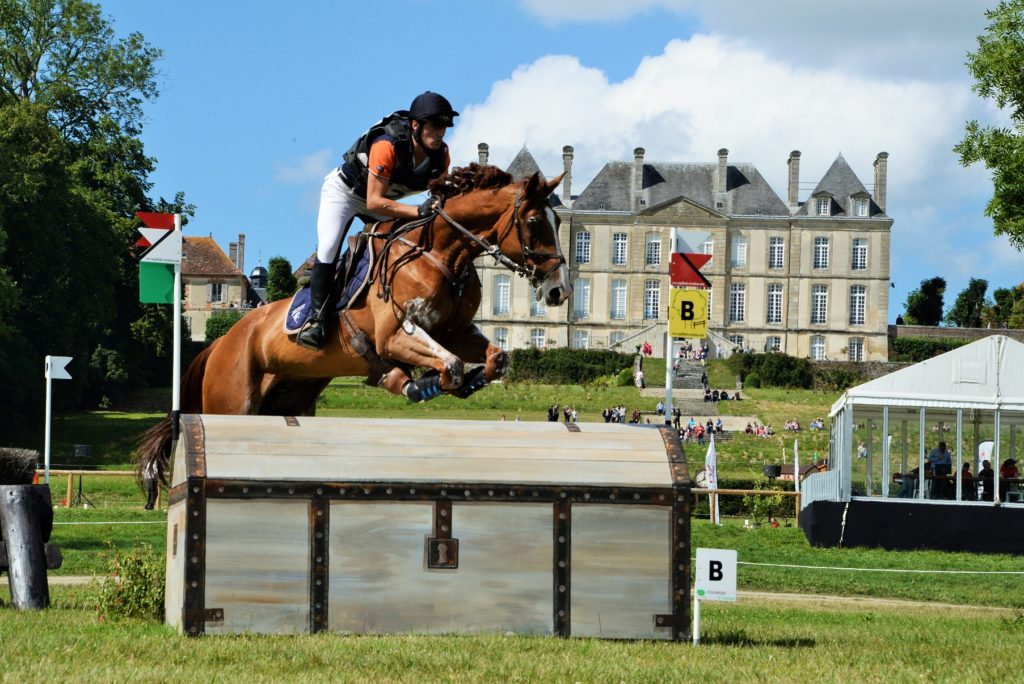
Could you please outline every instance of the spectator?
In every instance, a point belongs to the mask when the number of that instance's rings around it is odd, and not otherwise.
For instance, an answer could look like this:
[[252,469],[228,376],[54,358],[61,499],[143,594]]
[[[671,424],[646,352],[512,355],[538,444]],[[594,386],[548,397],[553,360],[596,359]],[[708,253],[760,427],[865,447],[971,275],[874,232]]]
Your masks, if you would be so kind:
[[723,423],[720,417],[716,419],[715,426],[715,432],[721,435],[724,431],[723,427]]
[[[999,471],[1000,485],[1000,500],[1006,502],[1009,492],[1015,492],[1019,491],[1018,484],[1015,480],[1019,477],[1019,473],[1016,460],[1011,458],[1004,461]],[[1004,488],[1003,481],[1007,481]]]
[[723,390],[720,394],[719,399],[723,401],[728,401],[729,399],[729,395],[727,391]]
[[978,473],[977,479],[982,483],[982,499],[985,501],[993,501],[994,483],[994,471],[989,460],[982,461],[982,468]]
[[961,500],[968,501],[972,501],[976,500],[977,493],[975,488],[972,474],[970,470],[970,464],[966,462],[962,464],[961,477]]
[[712,401],[715,402],[719,401],[719,390],[716,389],[712,391]]
[[644,356],[650,357],[654,351],[648,341],[644,341],[642,348],[642,352]]
[[711,402],[712,400],[712,394],[710,390],[705,387],[704,400],[706,402]]

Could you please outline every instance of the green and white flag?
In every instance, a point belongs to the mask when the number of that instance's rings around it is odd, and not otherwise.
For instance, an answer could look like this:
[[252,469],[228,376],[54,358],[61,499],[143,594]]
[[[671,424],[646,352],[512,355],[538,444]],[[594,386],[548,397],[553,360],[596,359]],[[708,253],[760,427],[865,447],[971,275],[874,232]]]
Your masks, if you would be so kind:
[[141,262],[139,266],[139,301],[143,303],[172,304],[174,300],[173,294],[174,284],[174,272],[175,266],[171,264]]

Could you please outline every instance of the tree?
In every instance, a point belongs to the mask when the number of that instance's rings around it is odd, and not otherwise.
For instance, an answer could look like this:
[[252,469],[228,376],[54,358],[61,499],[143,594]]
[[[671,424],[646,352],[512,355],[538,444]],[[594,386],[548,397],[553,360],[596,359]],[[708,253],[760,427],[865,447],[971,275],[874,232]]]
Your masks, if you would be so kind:
[[988,284],[986,280],[972,278],[967,286],[958,296],[953,306],[947,314],[945,319],[947,323],[960,327],[971,327],[975,328],[983,326],[983,315],[987,304],[985,297]]
[[904,305],[905,311],[904,319],[907,325],[937,326],[943,317],[943,297],[946,286],[945,280],[938,276],[931,279],[921,281],[920,287],[909,293]]
[[978,50],[968,55],[967,67],[976,82],[973,88],[980,96],[994,101],[1012,124],[1007,127],[982,127],[976,119],[967,123],[965,137],[954,149],[964,166],[981,162],[992,172],[993,194],[985,209],[986,215],[993,218],[995,235],[1007,235],[1012,245],[1024,250],[1024,0],[1002,0],[996,8],[985,13],[989,23],[984,34],[978,37]]
[[268,261],[268,272],[267,295],[270,302],[294,296],[297,286],[297,279],[293,274],[291,264],[285,257],[275,256]]
[[1009,319],[1017,302],[1024,299],[1024,285],[1011,288],[998,288],[993,293],[993,304],[986,311],[986,324],[994,328],[1000,328],[1009,327]]
[[224,335],[244,316],[243,312],[237,309],[229,309],[213,313],[206,321],[205,338],[208,343]]

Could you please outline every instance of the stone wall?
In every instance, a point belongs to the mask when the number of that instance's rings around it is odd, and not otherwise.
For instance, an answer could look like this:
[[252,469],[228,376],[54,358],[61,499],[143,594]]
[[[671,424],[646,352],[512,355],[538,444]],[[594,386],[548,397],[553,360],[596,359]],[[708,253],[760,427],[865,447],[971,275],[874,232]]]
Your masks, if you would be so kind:
[[899,325],[888,325],[888,335],[890,342],[890,355],[892,351],[892,340],[899,337],[952,339],[974,341],[991,335],[1000,334],[1024,342],[1024,330],[1012,329],[968,328],[924,326]]

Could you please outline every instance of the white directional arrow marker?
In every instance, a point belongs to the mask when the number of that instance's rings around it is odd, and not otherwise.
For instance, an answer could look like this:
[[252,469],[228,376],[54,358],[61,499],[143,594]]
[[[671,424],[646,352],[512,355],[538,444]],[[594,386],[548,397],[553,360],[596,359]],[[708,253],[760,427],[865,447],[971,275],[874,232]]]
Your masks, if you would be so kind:
[[47,355],[45,358],[46,400],[44,455],[45,482],[49,485],[50,458],[51,454],[52,392],[52,380],[70,380],[71,376],[65,367],[71,362],[73,357]]
[[72,360],[73,357],[55,356],[45,356],[45,375],[48,380],[71,380],[71,376],[66,367]]

